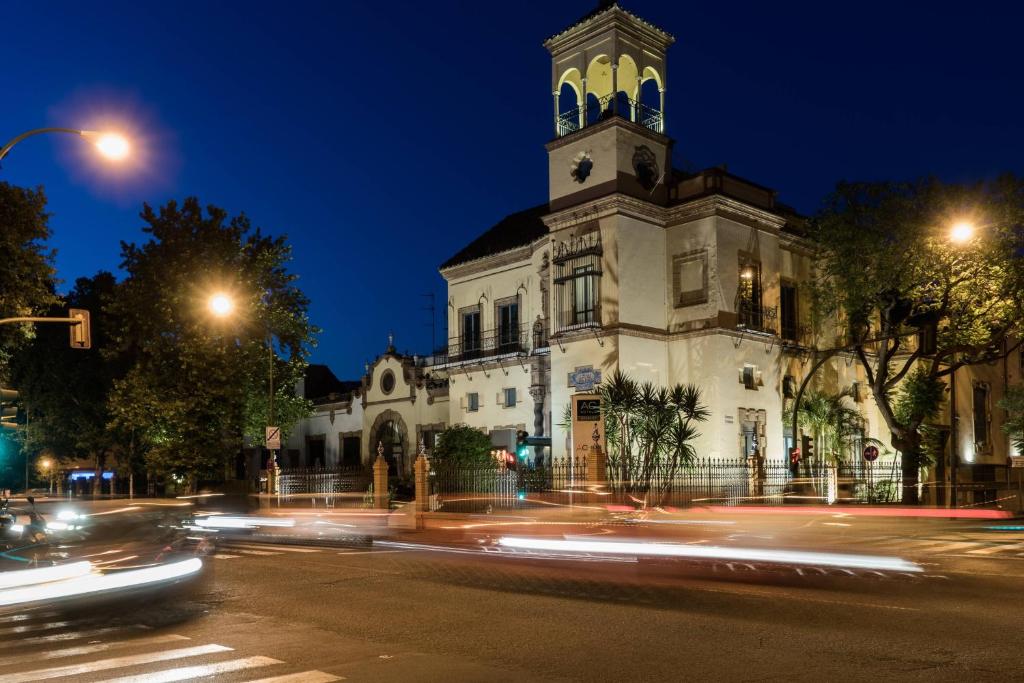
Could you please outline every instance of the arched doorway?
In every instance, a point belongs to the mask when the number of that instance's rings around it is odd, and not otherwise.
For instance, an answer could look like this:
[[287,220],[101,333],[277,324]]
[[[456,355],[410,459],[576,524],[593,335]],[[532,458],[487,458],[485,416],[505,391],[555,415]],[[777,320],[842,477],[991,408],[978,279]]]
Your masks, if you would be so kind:
[[406,458],[406,450],[407,436],[404,423],[399,417],[389,417],[382,415],[383,420],[379,419],[374,433],[373,442],[380,445],[384,458],[388,465],[389,476],[405,477],[407,471]]

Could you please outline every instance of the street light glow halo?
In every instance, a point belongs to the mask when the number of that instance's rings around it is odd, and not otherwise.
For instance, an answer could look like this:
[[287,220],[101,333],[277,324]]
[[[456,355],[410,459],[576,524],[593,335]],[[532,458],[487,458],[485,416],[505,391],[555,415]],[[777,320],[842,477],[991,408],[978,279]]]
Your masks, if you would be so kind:
[[208,302],[209,309],[216,317],[225,317],[231,314],[234,309],[234,301],[228,294],[222,293],[216,293],[211,296]]
[[108,159],[115,161],[119,161],[127,157],[130,151],[130,146],[127,139],[122,135],[115,133],[101,133],[94,142],[95,146],[100,153]]
[[969,240],[973,236],[975,229],[974,225],[967,221],[959,221],[952,226],[950,233],[950,239],[956,243],[963,243]]

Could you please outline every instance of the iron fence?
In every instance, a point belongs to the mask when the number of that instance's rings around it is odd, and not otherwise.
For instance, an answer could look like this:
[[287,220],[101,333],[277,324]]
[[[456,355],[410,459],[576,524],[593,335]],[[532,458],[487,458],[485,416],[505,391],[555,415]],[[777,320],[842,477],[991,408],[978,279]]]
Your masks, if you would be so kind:
[[362,467],[330,468],[285,468],[280,470],[278,482],[278,491],[281,498],[306,497],[324,497],[332,499],[344,496],[358,498],[351,494],[364,494],[372,481],[372,473]]
[[433,508],[456,512],[486,512],[491,510],[553,506],[582,505],[618,506],[632,509],[651,507],[684,507],[714,505],[776,505],[786,503],[898,503],[902,497],[899,460],[882,464],[848,463],[803,467],[795,473],[782,461],[757,461],[753,459],[701,459],[689,464],[656,463],[646,468],[635,467],[623,469],[610,460],[604,482],[589,479],[585,459],[555,459],[546,467],[515,470],[499,465],[468,465],[434,462],[430,473],[430,490]]

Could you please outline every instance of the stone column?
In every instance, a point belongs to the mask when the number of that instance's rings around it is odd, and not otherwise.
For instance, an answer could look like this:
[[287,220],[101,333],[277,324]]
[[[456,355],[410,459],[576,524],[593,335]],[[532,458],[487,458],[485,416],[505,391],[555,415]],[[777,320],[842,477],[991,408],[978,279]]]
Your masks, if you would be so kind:
[[373,489],[374,507],[380,509],[389,509],[388,482],[388,465],[382,454],[382,447],[379,446],[379,450],[378,455],[373,465]]
[[555,136],[558,137],[561,133],[559,124],[560,116],[560,110],[559,101],[560,93],[556,91],[553,92],[554,108],[554,128]]
[[586,77],[581,78],[582,88],[582,92],[580,105],[578,109],[579,113],[579,127],[581,129],[587,125],[588,94],[587,87],[587,81]]

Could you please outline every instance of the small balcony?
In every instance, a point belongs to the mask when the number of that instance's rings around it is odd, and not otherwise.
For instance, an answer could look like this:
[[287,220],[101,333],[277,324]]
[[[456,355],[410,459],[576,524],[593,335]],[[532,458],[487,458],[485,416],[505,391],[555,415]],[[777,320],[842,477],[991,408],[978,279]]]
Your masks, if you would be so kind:
[[545,327],[532,324],[524,324],[517,327],[486,331],[480,335],[450,338],[447,347],[437,350],[432,356],[433,365],[441,365],[471,361],[480,361],[498,357],[516,355],[525,355],[534,350],[548,347],[548,333]]
[[557,136],[562,137],[578,131],[589,125],[617,116],[639,124],[657,133],[664,134],[664,112],[627,97],[624,93],[619,93],[618,97],[608,95],[596,101],[590,101],[584,106],[575,108],[559,115],[556,121]]
[[778,328],[778,307],[758,306],[744,302],[739,305],[737,327],[741,329],[772,334],[777,334]]

